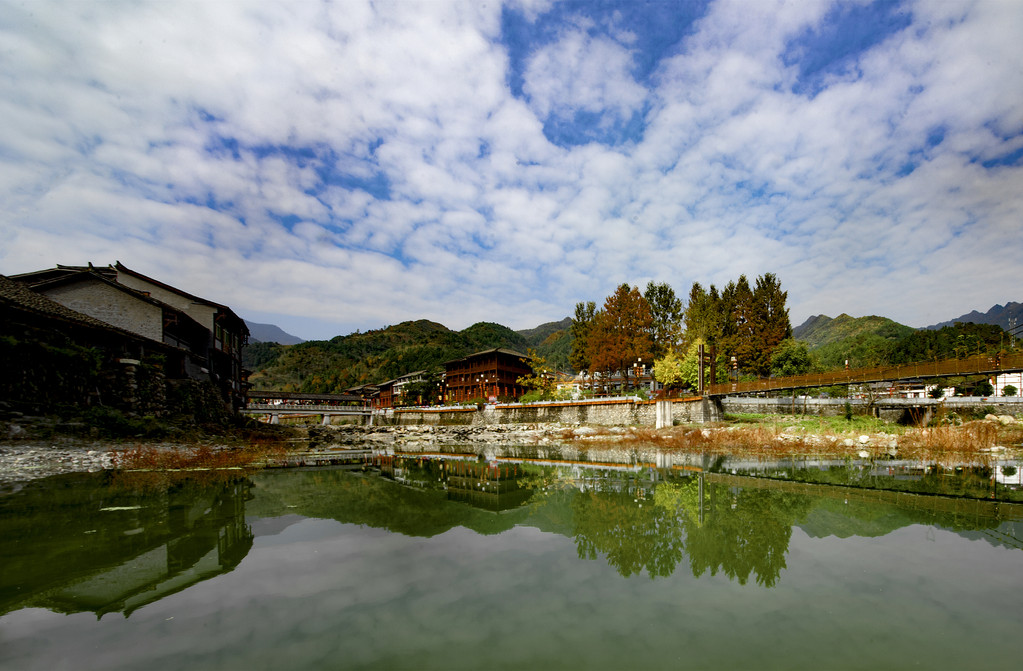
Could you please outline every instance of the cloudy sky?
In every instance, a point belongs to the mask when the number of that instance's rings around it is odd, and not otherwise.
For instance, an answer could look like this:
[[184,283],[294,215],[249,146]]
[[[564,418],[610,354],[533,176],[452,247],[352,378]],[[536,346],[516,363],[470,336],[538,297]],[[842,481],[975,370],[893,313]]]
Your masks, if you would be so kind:
[[477,321],[496,321],[519,330],[570,315],[577,301],[601,301],[620,283],[668,282],[683,296],[695,280],[705,285],[773,271],[783,283],[794,326],[814,314],[879,314],[918,327],[1011,300],[1018,301],[1023,239],[1023,4],[1015,0],[866,2],[744,0],[588,2],[531,0],[117,2],[0,1],[0,274],[14,274],[61,264],[121,263],[305,338],[323,338],[425,317],[459,330]]

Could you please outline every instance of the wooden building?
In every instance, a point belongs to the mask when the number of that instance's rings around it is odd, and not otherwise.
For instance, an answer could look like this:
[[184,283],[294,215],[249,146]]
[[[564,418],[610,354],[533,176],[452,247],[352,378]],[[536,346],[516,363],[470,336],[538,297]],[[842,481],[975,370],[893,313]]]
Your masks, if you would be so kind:
[[518,399],[527,391],[517,380],[532,373],[527,355],[511,350],[496,348],[479,352],[445,363],[445,400],[449,402],[465,402],[481,399],[492,402],[508,399]]
[[63,266],[12,276],[13,280],[58,303],[111,325],[190,352],[194,356],[186,362],[184,370],[169,372],[194,379],[209,379],[218,386],[226,402],[235,410],[244,405],[248,374],[242,368],[241,351],[247,340],[249,333],[244,321],[228,307],[191,294],[132,270],[118,262],[109,266]]

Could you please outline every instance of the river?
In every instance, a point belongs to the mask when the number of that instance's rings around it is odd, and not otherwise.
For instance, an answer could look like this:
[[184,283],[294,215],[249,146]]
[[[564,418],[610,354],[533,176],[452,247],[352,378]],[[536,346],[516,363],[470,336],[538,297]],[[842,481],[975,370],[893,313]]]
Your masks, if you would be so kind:
[[236,473],[79,473],[40,479],[0,498],[0,669],[715,668],[1019,668],[1023,585],[1023,505],[1012,502],[1014,470],[930,469],[927,465],[796,462],[749,464],[717,458],[672,468],[482,461],[473,454],[450,453],[407,457],[378,453],[359,466]]

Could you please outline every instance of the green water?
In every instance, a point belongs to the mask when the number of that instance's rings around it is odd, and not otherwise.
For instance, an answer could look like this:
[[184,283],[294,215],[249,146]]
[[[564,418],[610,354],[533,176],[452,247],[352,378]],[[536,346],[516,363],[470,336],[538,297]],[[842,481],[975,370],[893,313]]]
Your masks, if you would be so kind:
[[[334,469],[269,471],[243,477],[118,477],[111,474],[50,478],[0,498],[0,669],[174,669],[785,668],[1020,668],[1023,656],[1018,637],[1023,628],[1023,507],[1016,504],[748,478],[721,463],[715,472],[565,467],[404,459],[365,472]],[[807,464],[772,472],[789,478]]]

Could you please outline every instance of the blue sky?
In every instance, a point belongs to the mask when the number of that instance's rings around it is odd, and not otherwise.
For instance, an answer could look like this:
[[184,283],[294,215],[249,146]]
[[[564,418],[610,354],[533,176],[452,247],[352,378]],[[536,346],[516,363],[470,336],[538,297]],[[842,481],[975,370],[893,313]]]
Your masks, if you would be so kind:
[[521,330],[571,314],[577,301],[602,301],[620,283],[668,282],[684,297],[695,280],[705,285],[773,271],[783,282],[794,326],[813,314],[883,315],[914,327],[1023,297],[1017,288],[1023,250],[1023,4],[1006,0],[970,2],[831,2],[753,0],[697,2],[443,2],[12,2],[0,0],[0,256],[0,273],[13,274],[63,264],[120,262],[305,338],[323,338],[425,317],[459,330],[477,321],[496,321]]

